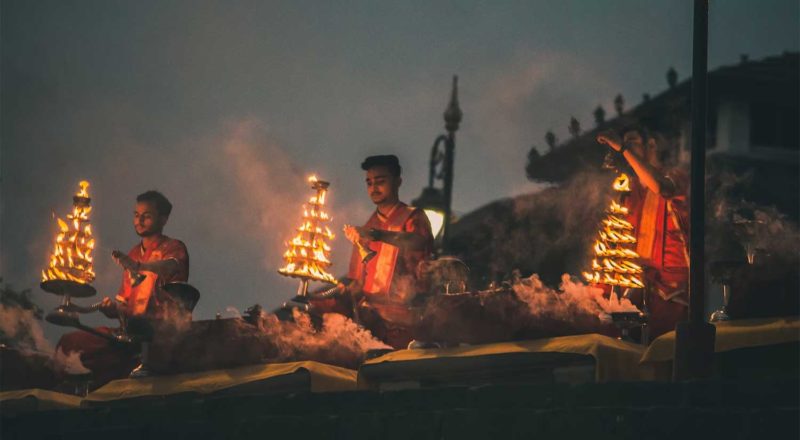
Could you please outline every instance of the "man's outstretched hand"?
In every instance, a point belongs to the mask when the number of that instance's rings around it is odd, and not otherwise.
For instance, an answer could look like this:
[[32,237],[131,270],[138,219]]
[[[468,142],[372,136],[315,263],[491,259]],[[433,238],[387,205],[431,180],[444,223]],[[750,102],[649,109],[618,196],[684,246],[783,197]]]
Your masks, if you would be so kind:
[[347,240],[354,244],[355,244],[359,241],[360,237],[355,227],[349,225],[345,225],[343,229],[345,236]]
[[107,317],[112,319],[118,317],[118,312],[116,304],[108,297],[104,297],[100,304],[99,309],[101,313]]
[[620,151],[622,147],[622,142],[618,135],[612,131],[605,131],[598,134],[596,139],[598,143],[607,145],[611,148],[616,151]]
[[112,251],[112,257],[116,263],[126,270],[133,271],[137,271],[139,264],[123,252],[116,250]]
[[344,228],[345,237],[351,242],[355,244],[361,243],[361,245],[365,245],[372,240],[369,234],[369,229],[364,227],[345,225]]

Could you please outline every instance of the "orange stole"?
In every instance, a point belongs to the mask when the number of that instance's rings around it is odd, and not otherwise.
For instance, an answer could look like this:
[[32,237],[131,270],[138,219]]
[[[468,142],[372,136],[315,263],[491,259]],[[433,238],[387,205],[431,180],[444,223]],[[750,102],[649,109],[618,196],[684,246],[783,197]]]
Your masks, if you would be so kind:
[[128,276],[123,285],[123,292],[115,298],[119,301],[126,303],[129,311],[129,315],[136,316],[144,314],[147,308],[150,299],[156,287],[158,276],[155,272],[143,271],[139,272],[147,277],[139,285],[132,287],[130,276]]
[[[395,246],[380,242],[372,242],[369,247],[378,253],[376,257],[367,264],[367,271],[363,289],[366,294],[375,295],[388,295],[390,290],[399,253],[399,249]],[[384,229],[395,232],[402,231],[406,222],[414,212],[414,208],[404,204],[400,204],[389,216],[385,225]]]
[[649,190],[645,190],[646,193],[638,226],[638,232],[636,252],[645,260],[649,260],[653,257],[656,234],[659,227],[658,221],[661,205],[661,197]]

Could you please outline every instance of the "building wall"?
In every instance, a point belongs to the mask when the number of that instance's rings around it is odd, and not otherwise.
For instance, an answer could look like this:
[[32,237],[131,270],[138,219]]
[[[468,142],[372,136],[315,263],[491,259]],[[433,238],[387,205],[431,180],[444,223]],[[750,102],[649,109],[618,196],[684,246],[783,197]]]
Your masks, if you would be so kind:
[[750,134],[749,105],[746,101],[735,99],[721,99],[718,105],[716,116],[717,120],[716,147],[713,153],[724,153],[742,155],[747,154],[751,151],[750,144]]

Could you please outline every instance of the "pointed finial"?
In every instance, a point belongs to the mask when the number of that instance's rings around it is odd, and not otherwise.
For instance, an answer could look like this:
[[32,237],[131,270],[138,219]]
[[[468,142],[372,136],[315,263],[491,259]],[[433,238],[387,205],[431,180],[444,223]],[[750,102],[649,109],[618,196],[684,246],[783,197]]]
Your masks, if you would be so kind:
[[445,127],[448,132],[452,133],[458,130],[463,114],[459,106],[458,97],[458,76],[454,74],[453,83],[450,101],[447,108],[444,113]]

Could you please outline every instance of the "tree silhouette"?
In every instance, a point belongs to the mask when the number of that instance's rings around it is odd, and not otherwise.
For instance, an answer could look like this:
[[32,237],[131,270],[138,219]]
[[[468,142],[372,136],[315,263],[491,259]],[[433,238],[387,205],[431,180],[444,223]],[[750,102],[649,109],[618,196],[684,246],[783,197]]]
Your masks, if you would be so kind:
[[614,102],[614,107],[617,114],[621,116],[624,110],[624,100],[623,95],[619,94],[615,97]]
[[544,137],[546,143],[549,148],[550,152],[551,151],[556,148],[557,143],[558,141],[556,136],[552,131],[548,130]]
[[568,128],[569,132],[573,137],[577,137],[581,134],[581,129],[579,121],[573,116],[572,115]]
[[595,122],[597,126],[601,126],[605,121],[605,111],[601,105],[597,105],[599,106],[594,110],[593,114],[595,119]]

